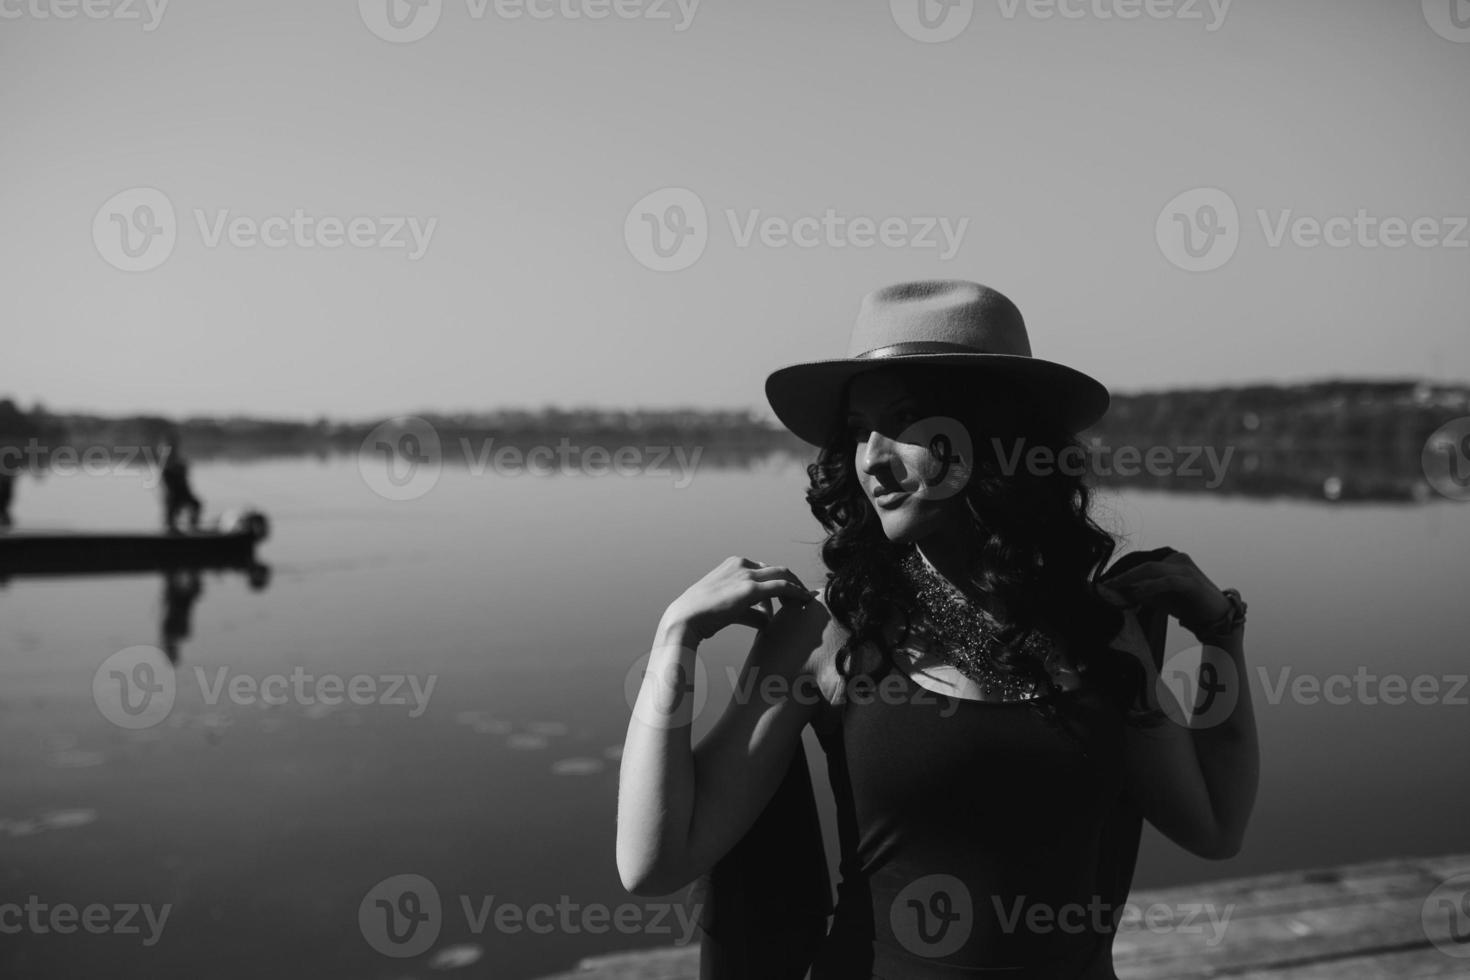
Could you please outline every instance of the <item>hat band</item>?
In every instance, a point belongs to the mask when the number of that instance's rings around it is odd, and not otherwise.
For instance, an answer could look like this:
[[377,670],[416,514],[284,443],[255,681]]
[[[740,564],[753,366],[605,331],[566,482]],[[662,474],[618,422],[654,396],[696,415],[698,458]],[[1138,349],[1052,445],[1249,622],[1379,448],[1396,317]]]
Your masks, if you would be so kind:
[[936,353],[953,353],[976,354],[985,353],[967,345],[949,342],[931,341],[910,341],[881,347],[856,355],[856,359],[874,359]]

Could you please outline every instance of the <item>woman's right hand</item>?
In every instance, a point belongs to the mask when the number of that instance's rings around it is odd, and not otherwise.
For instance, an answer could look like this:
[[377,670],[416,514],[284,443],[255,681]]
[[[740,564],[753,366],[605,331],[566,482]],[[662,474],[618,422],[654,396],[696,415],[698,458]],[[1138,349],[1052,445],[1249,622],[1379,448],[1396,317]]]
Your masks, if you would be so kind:
[[732,555],[689,588],[666,609],[660,628],[661,634],[680,629],[686,642],[696,644],[710,637],[732,623],[740,623],[761,630],[773,616],[772,599],[805,605],[814,595],[787,567],[771,565]]

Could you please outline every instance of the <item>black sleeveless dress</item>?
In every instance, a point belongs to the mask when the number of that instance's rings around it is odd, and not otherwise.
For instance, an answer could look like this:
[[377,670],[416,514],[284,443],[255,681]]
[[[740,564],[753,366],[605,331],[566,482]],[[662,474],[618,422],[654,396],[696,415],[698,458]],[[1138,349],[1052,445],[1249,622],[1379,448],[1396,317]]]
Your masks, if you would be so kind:
[[1046,696],[1055,716],[1046,718],[1036,702],[979,702],[931,692],[894,667],[867,688],[851,683],[839,717],[822,736],[837,808],[841,855],[838,901],[832,926],[812,968],[811,980],[925,980],[955,977],[993,977],[1020,980],[1114,980],[1110,950],[1118,899],[1108,868],[1108,819],[1117,811],[1122,783],[1123,712],[1090,686]]

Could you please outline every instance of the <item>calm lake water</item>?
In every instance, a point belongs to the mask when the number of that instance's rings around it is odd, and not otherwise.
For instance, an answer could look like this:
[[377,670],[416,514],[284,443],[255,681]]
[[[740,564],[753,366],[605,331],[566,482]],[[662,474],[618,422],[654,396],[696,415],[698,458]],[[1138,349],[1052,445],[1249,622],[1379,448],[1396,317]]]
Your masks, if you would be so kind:
[[[673,477],[489,476],[448,468],[431,492],[416,501],[386,501],[367,488],[353,458],[195,464],[194,485],[211,512],[248,503],[269,513],[274,529],[259,555],[274,571],[267,589],[253,592],[242,574],[207,573],[176,665],[174,706],[157,725],[128,729],[104,718],[92,689],[100,665],[119,650],[159,643],[163,584],[157,575],[9,582],[0,597],[0,902],[107,906],[170,908],[155,944],[141,912],[133,934],[0,935],[0,975],[22,977],[482,976],[518,980],[568,968],[584,955],[677,941],[686,927],[620,888],[614,861],[617,756],[629,713],[623,687],[667,602],[729,553],[790,564],[814,587],[822,581],[800,467],[773,462],[750,470],[703,470],[682,489]],[[1271,680],[1367,673],[1441,678],[1443,695],[1469,670],[1465,606],[1470,513],[1463,504],[1341,505],[1116,491],[1103,496],[1102,521],[1126,536],[1125,551],[1168,545],[1190,552],[1218,584],[1239,586],[1251,604],[1247,655]],[[1259,805],[1244,853],[1225,864],[1194,859],[1149,831],[1136,879],[1143,887],[1394,856],[1470,851],[1469,708],[1462,688],[1456,704],[1277,702],[1253,674],[1265,762]],[[159,508],[139,475],[28,480],[18,488],[16,519],[30,526],[152,527]],[[359,924],[359,906],[380,881],[408,873],[429,879],[442,901],[439,938],[421,956],[394,960],[375,950]],[[237,703],[215,689],[220,680],[287,678],[303,675],[375,678],[406,675],[431,690],[421,711],[406,684],[393,704]],[[735,626],[705,647],[713,679],[695,737],[712,723],[752,634]],[[551,917],[497,927],[496,908],[605,909],[645,928],[561,928]]]

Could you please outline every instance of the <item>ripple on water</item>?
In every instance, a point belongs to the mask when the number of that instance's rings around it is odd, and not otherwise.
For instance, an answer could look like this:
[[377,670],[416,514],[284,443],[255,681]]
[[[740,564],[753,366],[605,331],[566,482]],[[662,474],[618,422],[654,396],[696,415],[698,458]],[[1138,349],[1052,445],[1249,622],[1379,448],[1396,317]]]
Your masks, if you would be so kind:
[[47,830],[69,829],[84,826],[97,820],[98,814],[96,810],[85,808],[76,808],[51,811],[42,815],[38,820]]
[[554,775],[579,776],[595,774],[606,770],[606,763],[602,760],[594,758],[579,758],[560,759],[552,765],[551,770]]
[[85,826],[96,821],[98,814],[96,810],[84,808],[48,811],[33,819],[20,819],[0,818],[0,833],[13,837],[29,836],[47,831],[64,830]]
[[472,965],[481,959],[484,952],[483,948],[474,944],[464,944],[447,947],[439,951],[434,955],[429,964],[430,968],[439,970],[460,968]]
[[101,753],[76,749],[69,749],[53,753],[48,760],[48,765],[55,768],[85,768],[103,765],[106,759]]
[[622,756],[623,746],[620,744],[605,748],[602,753],[605,758],[612,760],[620,760]]
[[526,727],[528,731],[534,734],[545,736],[563,736],[567,734],[568,728],[566,724],[556,721],[530,722]]
[[521,733],[512,735],[506,741],[506,746],[513,749],[528,750],[541,749],[547,747],[547,740],[539,735]]

